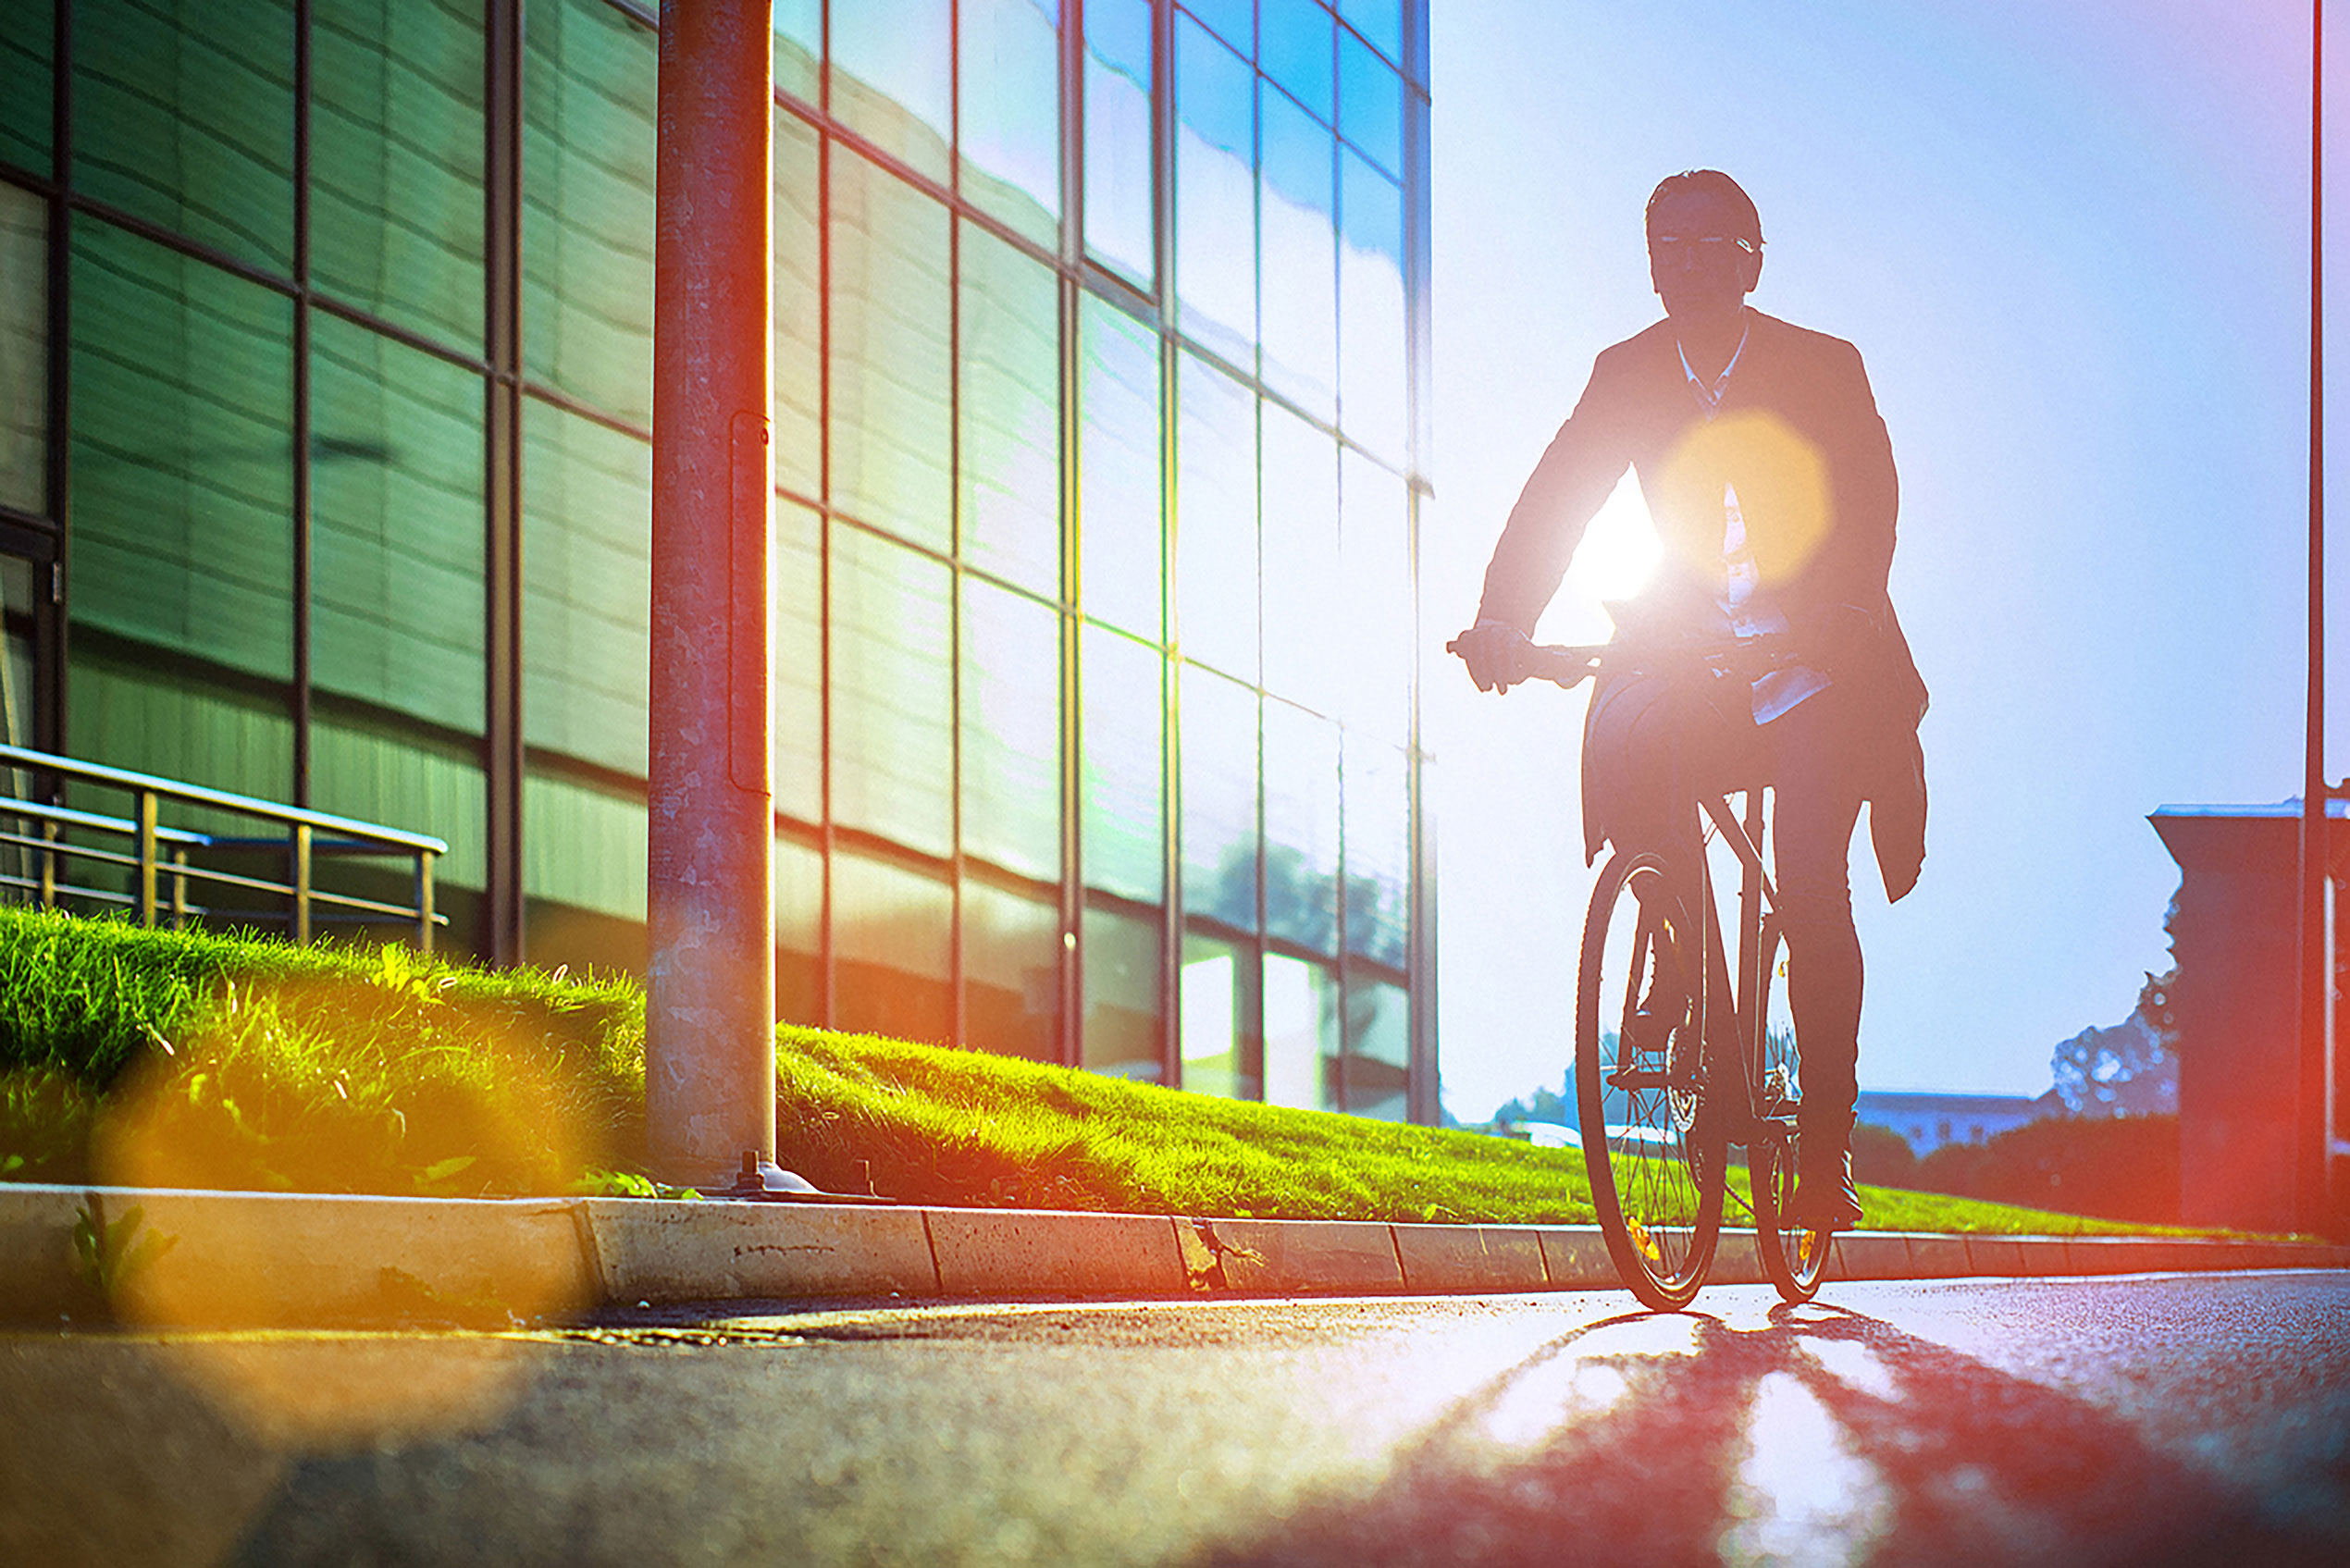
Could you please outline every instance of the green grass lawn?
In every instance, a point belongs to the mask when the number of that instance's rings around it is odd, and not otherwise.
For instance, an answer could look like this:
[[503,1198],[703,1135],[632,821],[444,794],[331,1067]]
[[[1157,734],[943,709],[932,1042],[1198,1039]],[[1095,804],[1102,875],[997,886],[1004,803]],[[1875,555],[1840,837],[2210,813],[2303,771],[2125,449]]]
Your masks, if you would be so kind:
[[[644,1179],[644,998],[634,981],[524,969],[492,971],[421,958],[402,946],[293,946],[273,940],[162,932],[17,907],[0,907],[0,1176],[19,1180],[456,1195],[652,1191]],[[1580,1154],[1475,1135],[1217,1099],[974,1052],[785,1026],[778,1030],[780,1160],[822,1186],[934,1204],[1381,1220],[1589,1223],[1593,1217]],[[1872,1228],[2038,1233],[2122,1232],[2146,1228],[1872,1187],[1862,1191]]]

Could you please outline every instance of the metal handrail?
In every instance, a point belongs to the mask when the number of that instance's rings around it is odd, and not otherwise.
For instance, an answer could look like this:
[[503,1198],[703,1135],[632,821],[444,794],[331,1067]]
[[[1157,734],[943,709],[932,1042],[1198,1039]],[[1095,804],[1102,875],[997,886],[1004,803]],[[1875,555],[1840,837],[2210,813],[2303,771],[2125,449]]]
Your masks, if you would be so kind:
[[[418,947],[431,951],[435,928],[450,922],[434,909],[434,861],[449,850],[446,841],[433,836],[8,745],[0,745],[0,769],[27,771],[121,791],[133,796],[134,816],[116,818],[33,800],[0,797],[0,817],[41,824],[41,836],[0,831],[0,844],[38,852],[42,864],[40,876],[0,876],[0,884],[37,892],[41,904],[53,907],[60,895],[137,907],[142,925],[155,926],[161,907],[159,878],[170,877],[169,910],[174,927],[212,911],[186,901],[190,880],[288,896],[291,933],[298,943],[310,940],[313,905],[355,912],[344,920],[377,914],[414,922]],[[402,906],[314,888],[313,859],[321,854],[400,857],[414,861],[414,900]],[[283,838],[216,835],[161,825],[159,809],[165,799],[260,819],[287,829]],[[281,850],[290,857],[289,879],[283,883],[188,864],[192,848],[231,853]],[[128,868],[136,873],[136,893],[125,895],[58,883],[59,859],[85,860]],[[136,853],[127,855],[68,842],[56,836],[62,826],[132,838]]]

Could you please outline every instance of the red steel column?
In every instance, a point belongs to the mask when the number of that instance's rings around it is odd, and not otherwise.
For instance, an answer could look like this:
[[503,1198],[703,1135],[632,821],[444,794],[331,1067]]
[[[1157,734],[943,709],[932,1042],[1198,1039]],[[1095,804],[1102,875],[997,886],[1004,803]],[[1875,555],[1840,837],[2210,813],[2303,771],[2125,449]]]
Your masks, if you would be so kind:
[[707,1187],[725,1182],[748,1150],[771,1162],[775,1149],[769,578],[771,350],[771,0],[664,0],[661,7],[654,383],[649,772],[648,1108],[652,1168],[661,1179]]

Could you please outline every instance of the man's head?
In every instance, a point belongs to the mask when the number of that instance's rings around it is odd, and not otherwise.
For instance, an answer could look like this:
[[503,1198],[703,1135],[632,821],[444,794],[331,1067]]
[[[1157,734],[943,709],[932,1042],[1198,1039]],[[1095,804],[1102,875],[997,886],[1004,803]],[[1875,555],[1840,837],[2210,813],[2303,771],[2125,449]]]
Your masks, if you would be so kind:
[[1693,324],[1735,315],[1760,278],[1763,241],[1755,204],[1733,179],[1718,170],[1700,169],[1672,175],[1660,183],[1646,204],[1646,227],[1653,286],[1673,318]]

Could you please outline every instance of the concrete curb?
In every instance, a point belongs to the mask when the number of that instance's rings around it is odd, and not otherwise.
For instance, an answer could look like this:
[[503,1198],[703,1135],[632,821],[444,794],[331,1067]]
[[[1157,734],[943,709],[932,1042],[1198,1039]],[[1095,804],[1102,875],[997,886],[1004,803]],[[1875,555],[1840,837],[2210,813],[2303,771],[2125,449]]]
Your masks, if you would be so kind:
[[[606,1304],[759,1299],[1270,1296],[1511,1292],[1620,1288],[1596,1227],[1466,1226],[1186,1217],[1063,1212],[590,1199],[479,1201],[0,1184],[0,1321],[48,1323],[105,1309],[135,1325],[281,1325],[414,1319],[499,1323],[567,1315]],[[2208,1238],[1974,1236],[1857,1232],[1837,1237],[1830,1280],[2094,1275],[2185,1270],[2350,1267],[2350,1246]],[[76,1223],[95,1211],[118,1230],[136,1212],[98,1283],[75,1240]],[[1750,1231],[1725,1233],[1711,1281],[1750,1284],[1762,1279]]]

